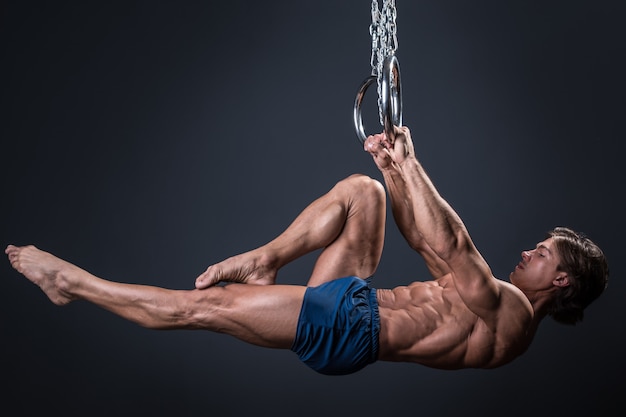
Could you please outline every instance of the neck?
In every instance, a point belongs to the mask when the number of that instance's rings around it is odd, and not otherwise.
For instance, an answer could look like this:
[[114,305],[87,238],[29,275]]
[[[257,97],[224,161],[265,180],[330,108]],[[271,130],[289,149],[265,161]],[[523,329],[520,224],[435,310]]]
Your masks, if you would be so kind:
[[551,292],[539,291],[541,292],[525,293],[525,294],[532,306],[534,313],[534,319],[537,323],[547,315],[549,307],[552,302],[553,298]]

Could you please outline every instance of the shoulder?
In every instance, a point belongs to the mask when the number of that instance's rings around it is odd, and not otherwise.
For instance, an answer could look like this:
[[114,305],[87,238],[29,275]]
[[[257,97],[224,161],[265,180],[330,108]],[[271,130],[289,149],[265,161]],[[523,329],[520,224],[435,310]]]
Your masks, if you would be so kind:
[[520,313],[526,312],[528,314],[532,315],[533,309],[528,297],[516,286],[508,282],[499,279],[495,279],[496,284],[498,287],[502,303],[501,307],[504,311],[511,310],[519,310]]
[[532,305],[524,293],[518,288],[512,284],[501,280],[496,280],[499,289],[500,301],[495,313],[493,326],[498,333],[513,336],[527,334],[534,317],[534,311]]

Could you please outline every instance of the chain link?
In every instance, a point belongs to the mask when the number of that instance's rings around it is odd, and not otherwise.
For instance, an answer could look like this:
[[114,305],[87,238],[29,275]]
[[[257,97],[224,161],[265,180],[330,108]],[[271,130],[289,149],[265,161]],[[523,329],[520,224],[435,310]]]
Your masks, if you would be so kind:
[[383,69],[383,63],[386,57],[394,55],[397,48],[396,23],[396,19],[397,13],[395,5],[395,0],[383,0],[382,9],[379,9],[379,4],[377,0],[372,0],[371,8],[372,22],[369,29],[372,40],[372,52],[370,62],[372,69],[372,75],[377,77],[377,85],[379,116],[380,122],[384,127],[384,117],[382,111],[382,104],[381,81]]

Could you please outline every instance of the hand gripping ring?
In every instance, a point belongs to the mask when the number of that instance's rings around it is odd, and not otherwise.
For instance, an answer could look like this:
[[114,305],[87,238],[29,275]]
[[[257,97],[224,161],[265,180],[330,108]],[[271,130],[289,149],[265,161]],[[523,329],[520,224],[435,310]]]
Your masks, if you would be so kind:
[[[380,102],[384,125],[384,130],[389,137],[393,132],[393,126],[402,126],[402,106],[401,85],[399,63],[394,54],[385,58],[383,65],[383,70],[381,78],[381,93]],[[364,96],[370,85],[377,82],[377,76],[371,75],[364,80],[359,89],[355,99],[353,115],[354,123],[358,139],[363,143],[366,141],[367,137],[363,126],[361,112],[361,104]]]

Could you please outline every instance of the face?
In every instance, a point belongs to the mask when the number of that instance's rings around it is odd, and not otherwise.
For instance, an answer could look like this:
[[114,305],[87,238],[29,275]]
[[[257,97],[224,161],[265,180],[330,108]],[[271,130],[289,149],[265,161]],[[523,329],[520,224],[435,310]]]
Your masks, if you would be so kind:
[[556,270],[560,260],[554,242],[553,238],[549,238],[537,244],[536,248],[531,250],[523,251],[521,255],[522,259],[510,275],[510,281],[519,288],[525,291],[538,291],[548,289],[554,286],[563,286],[567,285],[567,276],[565,272]]

